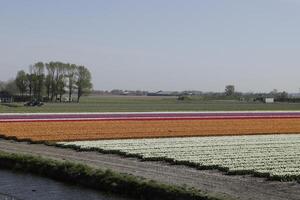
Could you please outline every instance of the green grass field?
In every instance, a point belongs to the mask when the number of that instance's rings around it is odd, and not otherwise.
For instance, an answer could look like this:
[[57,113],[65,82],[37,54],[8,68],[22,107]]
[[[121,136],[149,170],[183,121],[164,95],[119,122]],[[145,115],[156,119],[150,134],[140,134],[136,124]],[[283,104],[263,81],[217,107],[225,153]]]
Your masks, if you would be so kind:
[[24,107],[22,103],[4,104],[0,104],[0,113],[10,113],[19,112],[23,113],[30,112],[80,112],[109,112],[152,111],[235,111],[258,110],[300,110],[300,103],[279,103],[269,104],[248,102],[212,100],[191,99],[189,100],[179,101],[174,97],[145,97],[113,96],[100,96],[94,97],[84,97],[80,103],[45,103],[45,105],[41,107]]

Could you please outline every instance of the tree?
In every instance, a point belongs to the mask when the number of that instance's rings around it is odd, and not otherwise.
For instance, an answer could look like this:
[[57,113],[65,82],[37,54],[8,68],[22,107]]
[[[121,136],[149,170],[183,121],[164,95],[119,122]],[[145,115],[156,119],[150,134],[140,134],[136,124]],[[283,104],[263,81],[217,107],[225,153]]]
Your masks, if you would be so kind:
[[45,83],[44,81],[46,92],[48,102],[50,100],[51,86],[51,77],[48,73],[45,78]]
[[[52,102],[56,92],[55,73],[56,71],[57,66],[56,68],[56,64],[55,62],[51,62],[46,64],[47,73],[48,73],[47,75],[49,80],[48,81],[46,77],[46,81],[47,83],[46,88],[48,96],[48,97]],[[51,98],[50,96],[51,93]]]
[[82,95],[87,93],[91,91],[92,87],[91,78],[91,74],[88,69],[83,66],[79,66],[76,71],[76,75],[77,81],[76,79],[77,93],[77,102],[79,102]]
[[[45,95],[50,101],[60,99],[60,102],[67,91],[68,91],[69,101],[72,101],[72,96],[77,88],[77,100],[79,101],[80,97],[85,94],[89,92],[92,88],[91,75],[88,69],[83,66],[78,66],[74,64],[65,63],[59,62],[50,62],[48,63],[38,62],[33,65],[30,65],[28,73],[22,70],[18,72],[15,79],[8,82],[0,82],[0,91],[5,91],[8,87],[12,94],[21,94],[22,96],[25,94],[29,94],[30,98],[34,98],[40,100],[42,100]],[[46,69],[46,75],[44,72]]]
[[29,96],[32,97],[33,85],[33,74],[27,73],[26,76],[27,76],[27,80],[28,82],[27,83],[29,91]]
[[11,93],[9,94],[14,94],[18,93],[18,88],[14,79],[10,79],[12,80],[7,81],[5,85],[4,91]]
[[67,64],[66,69],[66,77],[68,78],[68,82],[69,98],[69,102],[73,101],[72,100],[72,95],[74,87],[75,80],[76,70],[77,66],[74,64]]
[[42,100],[43,92],[44,83],[44,79],[45,75],[44,74],[44,70],[45,66],[43,62],[39,62],[35,64],[34,64],[32,68],[33,80],[33,85],[34,97],[40,100]]
[[270,94],[277,95],[278,91],[277,89],[273,89],[270,93]]
[[25,76],[27,76],[27,83],[30,97],[32,97],[42,100],[43,95],[44,81],[44,76],[45,78],[44,71],[44,63],[40,62],[37,63],[29,66],[29,73]]
[[235,92],[235,86],[233,85],[227,85],[225,88],[225,95],[228,96],[232,96]]
[[66,65],[62,63],[60,64],[58,69],[59,73],[60,73],[58,78],[57,81],[56,86],[57,84],[57,93],[59,96],[60,103],[62,101],[62,97],[63,95],[66,91],[65,89],[66,85],[66,81],[65,77]]
[[288,98],[288,93],[286,91],[280,92],[276,89],[272,90],[269,94],[274,98],[277,98],[284,99]]
[[[53,89],[54,91],[54,95],[57,101],[58,97],[58,94],[61,97],[62,97],[63,93],[65,92],[64,87],[65,87],[64,82],[64,76],[65,68],[63,63],[61,62],[57,62],[54,64],[55,74],[54,81],[54,85]],[[61,102],[61,98],[60,97],[60,99]]]
[[284,91],[279,94],[279,98],[283,98],[284,99],[288,98],[288,93],[285,91]]
[[5,82],[1,81],[0,82],[0,91],[4,91],[5,87]]
[[18,88],[20,93],[22,96],[23,97],[27,90],[28,83],[26,74],[24,70],[22,70],[18,72],[15,80],[17,88]]

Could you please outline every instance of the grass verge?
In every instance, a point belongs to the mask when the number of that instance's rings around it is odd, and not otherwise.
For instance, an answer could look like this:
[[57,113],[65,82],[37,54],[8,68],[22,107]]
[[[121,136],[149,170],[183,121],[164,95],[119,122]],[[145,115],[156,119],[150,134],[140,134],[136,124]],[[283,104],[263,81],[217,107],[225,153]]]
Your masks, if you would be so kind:
[[40,157],[20,154],[14,154],[2,152],[0,150],[0,168],[17,170],[18,171],[27,172],[65,182],[73,183],[95,189],[138,199],[149,200],[191,200],[221,200],[221,198],[210,197],[210,196],[197,190],[184,188],[185,187],[172,186],[142,179],[134,176],[116,173],[109,170],[104,171],[99,169],[95,169],[85,165],[68,162],[64,162]]
[[300,103],[276,103],[270,104],[251,102],[242,102],[238,100],[228,99],[210,99],[198,97],[193,97],[187,100],[181,101],[174,97],[155,97],[143,96],[139,97],[135,96],[91,96],[87,97],[83,97],[80,103],[45,103],[45,105],[41,107],[27,107],[23,106],[23,103],[14,103],[7,105],[0,104],[0,113],[33,113],[48,112],[52,113],[59,112],[63,112],[67,113],[72,112],[127,112],[134,111],[138,112],[143,111],[239,111],[246,110],[244,111],[255,110],[300,110]]

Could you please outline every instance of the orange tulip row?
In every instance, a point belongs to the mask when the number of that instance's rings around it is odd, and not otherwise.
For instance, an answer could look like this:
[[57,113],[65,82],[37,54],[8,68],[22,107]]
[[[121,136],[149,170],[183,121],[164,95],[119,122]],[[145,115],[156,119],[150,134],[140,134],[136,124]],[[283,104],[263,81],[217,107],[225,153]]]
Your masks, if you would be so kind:
[[116,120],[110,121],[96,121],[50,122],[18,122],[0,123],[0,134],[7,136],[13,136],[19,139],[29,139],[33,141],[66,141],[87,140],[110,139],[137,138],[171,137],[204,136],[239,135],[260,134],[277,134],[300,133],[300,119],[222,119],[218,120],[157,120],[141,121],[137,120],[127,121]]

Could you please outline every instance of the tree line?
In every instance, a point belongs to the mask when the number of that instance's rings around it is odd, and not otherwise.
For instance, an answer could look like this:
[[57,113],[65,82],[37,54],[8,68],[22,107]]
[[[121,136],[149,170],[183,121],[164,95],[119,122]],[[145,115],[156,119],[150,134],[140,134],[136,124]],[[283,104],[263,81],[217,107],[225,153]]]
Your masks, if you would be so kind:
[[75,92],[77,95],[77,102],[79,102],[80,98],[86,93],[90,92],[92,88],[91,78],[91,74],[89,70],[84,66],[60,62],[50,62],[48,63],[38,62],[34,64],[29,66],[29,72],[26,72],[23,70],[18,71],[15,79],[15,83],[18,89],[21,96],[22,97],[28,96],[35,99],[39,100],[56,101],[62,101],[63,96],[66,94],[68,95],[68,101],[72,101],[72,96]]

